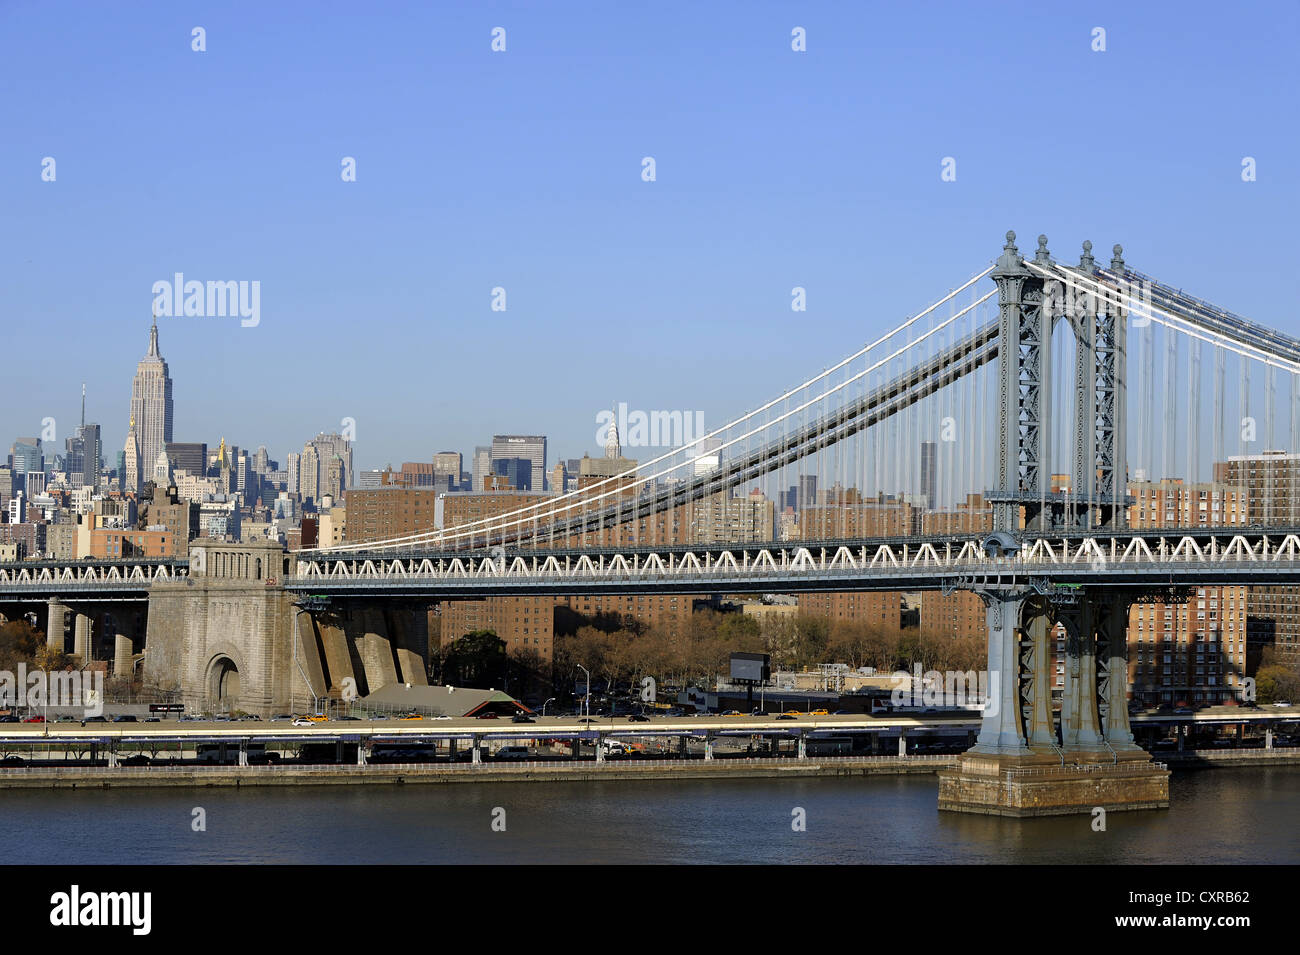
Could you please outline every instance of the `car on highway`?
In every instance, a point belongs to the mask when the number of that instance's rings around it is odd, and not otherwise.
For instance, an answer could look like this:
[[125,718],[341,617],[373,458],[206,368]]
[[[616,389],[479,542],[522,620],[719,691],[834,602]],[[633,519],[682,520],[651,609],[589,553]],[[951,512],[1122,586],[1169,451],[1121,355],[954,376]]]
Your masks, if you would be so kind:
[[597,719],[589,718],[584,717],[576,721],[580,724],[595,724],[599,722]]
[[801,711],[797,710],[789,710],[784,712],[780,715],[784,716],[788,716],[792,718],[796,718],[807,714]]
[[19,723],[20,721],[19,717],[12,715],[7,715],[0,718],[0,723]]
[[831,715],[829,710],[824,708],[810,711],[808,715],[813,716],[824,716]]
[[317,712],[306,717],[313,722],[325,722],[329,720],[329,718],[327,714]]
[[510,719],[514,723],[533,723],[537,722],[533,718],[521,713],[520,714],[516,714]]
[[633,713],[628,716],[628,720],[631,722],[650,722],[650,718],[643,714]]
[[498,714],[489,711],[477,715],[477,719],[498,719]]
[[781,713],[776,716],[775,719],[780,720],[794,720],[797,718],[795,714],[791,713]]
[[430,717],[430,718],[434,720],[449,720],[453,718],[449,715],[443,714],[440,714]]
[[28,717],[22,720],[23,723],[44,723],[45,719],[44,716],[37,715],[37,716]]
[[359,717],[351,715],[336,716],[336,720],[341,721],[359,721]]
[[120,714],[113,717],[113,722],[116,723],[135,722],[139,722],[138,718],[134,715],[126,714]]
[[310,719],[305,717],[299,717],[292,720],[292,726],[299,727],[311,727],[317,724]]
[[277,714],[270,717],[270,722],[280,722],[291,721],[294,717],[290,714]]
[[740,711],[732,709],[734,710],[728,710],[718,714],[725,717],[740,716],[744,715]]

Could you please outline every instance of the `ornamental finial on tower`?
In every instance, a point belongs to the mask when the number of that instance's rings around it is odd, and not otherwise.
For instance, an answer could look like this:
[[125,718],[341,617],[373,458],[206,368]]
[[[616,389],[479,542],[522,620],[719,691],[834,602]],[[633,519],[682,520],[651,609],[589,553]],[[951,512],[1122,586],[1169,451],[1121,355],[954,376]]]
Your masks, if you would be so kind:
[[1110,267],[1112,271],[1122,274],[1127,269],[1122,256],[1123,250],[1120,244],[1113,245],[1113,254]]
[[1090,240],[1084,240],[1082,245],[1083,249],[1080,259],[1079,269],[1091,275],[1095,270],[1095,260],[1092,254],[1092,244]]
[[1042,265],[1047,265],[1051,263],[1051,259],[1047,244],[1048,240],[1046,234],[1040,234],[1037,241],[1038,245],[1035,255],[1035,263]]

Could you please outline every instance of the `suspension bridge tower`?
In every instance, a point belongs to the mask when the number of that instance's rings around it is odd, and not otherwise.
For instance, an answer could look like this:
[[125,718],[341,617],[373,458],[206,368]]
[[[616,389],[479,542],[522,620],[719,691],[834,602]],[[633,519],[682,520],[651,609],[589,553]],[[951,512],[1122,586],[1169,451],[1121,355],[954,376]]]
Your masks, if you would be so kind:
[[[1128,720],[1126,635],[1129,607],[1139,595],[1111,587],[1078,589],[1010,573],[952,584],[975,592],[985,602],[988,639],[988,697],[976,745],[960,758],[958,768],[940,773],[940,809],[1017,816],[1087,813],[1099,806],[1110,810],[1168,807],[1168,773],[1134,743]],[[1068,274],[1096,275],[1090,242],[1085,242],[1079,265],[1067,268],[1053,261],[1043,235],[1032,258],[1023,259],[1010,232],[992,275],[999,299],[996,485],[992,490],[993,532],[985,548],[1010,564],[1023,537],[1123,529],[1128,505],[1124,426],[1125,416],[1126,313],[1120,296],[1073,295]],[[1053,337],[1068,328],[1074,339],[1073,406],[1058,417],[1051,406]],[[1053,487],[1048,454],[1054,425],[1068,420],[1071,460],[1068,485]],[[1058,712],[1052,700],[1051,645],[1059,626],[1065,634],[1065,685]],[[1125,274],[1121,249],[1116,245],[1110,271]]]

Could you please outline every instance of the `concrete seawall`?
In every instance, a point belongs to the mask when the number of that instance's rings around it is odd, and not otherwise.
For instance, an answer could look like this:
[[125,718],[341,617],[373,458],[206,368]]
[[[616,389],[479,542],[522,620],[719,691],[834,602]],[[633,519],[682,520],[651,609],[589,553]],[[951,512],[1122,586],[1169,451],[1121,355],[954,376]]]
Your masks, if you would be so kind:
[[[820,759],[728,759],[672,761],[538,762],[468,764],[326,765],[127,767],[27,767],[0,770],[0,789],[69,789],[88,788],[213,787],[454,783],[584,782],[602,780],[678,780],[805,777],[843,777],[934,773],[956,765],[956,756],[915,756],[907,757],[840,757]],[[1300,766],[1300,750],[1227,752],[1217,751],[1163,755],[1159,758],[1174,769],[1280,766]]]
[[763,759],[728,759],[675,761],[531,762],[511,764],[449,765],[412,764],[351,766],[316,766],[281,764],[272,766],[97,767],[34,767],[0,770],[0,789],[41,788],[46,789],[247,786],[352,785],[372,784],[522,782],[579,782],[620,779],[676,780],[685,779],[761,778],[890,775],[934,772],[953,764],[956,757],[841,757],[827,760]]

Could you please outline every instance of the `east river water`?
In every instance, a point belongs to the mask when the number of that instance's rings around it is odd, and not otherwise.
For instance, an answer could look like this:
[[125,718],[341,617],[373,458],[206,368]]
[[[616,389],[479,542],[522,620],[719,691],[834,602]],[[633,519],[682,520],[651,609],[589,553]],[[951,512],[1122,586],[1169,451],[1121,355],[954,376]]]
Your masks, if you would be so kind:
[[58,864],[289,863],[338,865],[376,863],[840,863],[873,864],[916,863],[1300,863],[1300,767],[1277,767],[1175,773],[1169,810],[1108,814],[1105,832],[1095,832],[1089,816],[1017,820],[938,812],[936,778],[927,775],[855,778],[434,784],[195,789],[0,791],[0,840],[8,863]]

